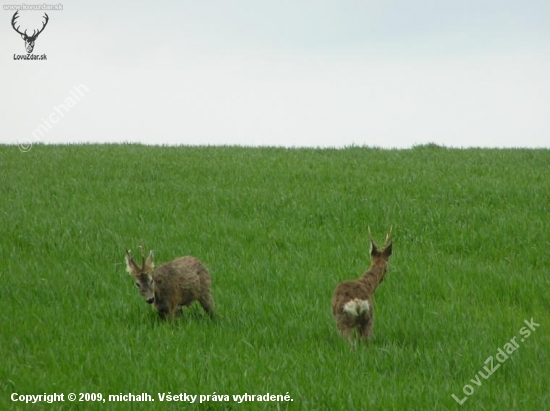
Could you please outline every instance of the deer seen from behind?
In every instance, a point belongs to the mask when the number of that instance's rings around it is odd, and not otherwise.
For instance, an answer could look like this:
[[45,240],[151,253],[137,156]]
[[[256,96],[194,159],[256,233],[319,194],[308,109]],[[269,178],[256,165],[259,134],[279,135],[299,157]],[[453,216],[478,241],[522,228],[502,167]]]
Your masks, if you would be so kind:
[[181,313],[182,307],[189,306],[197,300],[208,315],[213,316],[215,311],[215,307],[211,291],[211,278],[209,272],[199,259],[190,256],[180,257],[155,269],[153,250],[146,260],[141,246],[142,262],[141,267],[136,263],[127,248],[125,257],[127,272],[134,278],[136,287],[147,303],[152,304],[162,318],[173,318]]
[[[359,279],[355,280],[344,281],[337,286],[333,294],[332,303],[332,310],[339,333],[349,341],[353,345],[363,337],[367,345],[372,335],[374,303],[374,292],[383,280],[388,268],[388,262],[392,252],[392,248],[391,227],[389,232],[386,236],[385,245],[381,248],[376,245],[369,228],[368,229],[370,240],[370,254],[371,262],[370,266],[367,270]],[[352,333],[355,333],[356,342],[352,341]]]

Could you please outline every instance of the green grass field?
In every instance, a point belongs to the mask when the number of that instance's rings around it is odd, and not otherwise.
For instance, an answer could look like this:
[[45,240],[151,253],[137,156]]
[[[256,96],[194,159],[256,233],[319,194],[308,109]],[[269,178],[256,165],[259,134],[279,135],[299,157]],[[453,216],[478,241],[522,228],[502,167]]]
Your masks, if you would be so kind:
[[[538,410],[549,409],[550,363],[550,150],[453,150],[430,145],[407,150],[351,148],[341,150],[214,147],[149,147],[136,145],[38,146],[23,154],[15,146],[0,146],[1,280],[3,294],[0,313],[0,410],[106,409],[135,410],[171,409],[228,410],[294,409],[299,410]],[[124,266],[124,245],[136,250],[141,240],[155,252],[157,265],[183,255],[198,256],[211,271],[218,316],[211,321],[196,304],[173,322],[162,322],[138,294]],[[394,252],[387,277],[376,293],[374,336],[369,348],[362,346],[354,351],[337,335],[330,308],[331,293],[341,280],[357,278],[369,265],[367,224],[380,243],[393,224]],[[156,402],[68,402],[68,393],[150,394]],[[201,403],[159,402],[158,394],[229,395],[229,401],[205,401]],[[65,403],[34,405],[11,401],[12,394],[65,394]],[[483,368],[513,337],[518,346],[491,376]],[[289,395],[292,401],[235,403],[232,395]],[[520,332],[530,318],[541,325],[527,337]]]

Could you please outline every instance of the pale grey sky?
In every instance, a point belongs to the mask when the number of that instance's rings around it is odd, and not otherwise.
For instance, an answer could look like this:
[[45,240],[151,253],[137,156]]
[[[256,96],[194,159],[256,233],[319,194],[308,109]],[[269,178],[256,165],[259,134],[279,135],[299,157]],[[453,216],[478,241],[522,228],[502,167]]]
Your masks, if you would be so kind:
[[[140,142],[154,144],[219,144],[309,146],[333,146],[362,145],[386,147],[405,147],[432,142],[446,146],[519,147],[550,147],[550,2],[544,0],[522,1],[419,1],[270,1],[198,1],[61,3],[64,10],[48,11],[49,24],[37,38],[33,54],[48,56],[46,61],[14,60],[14,55],[27,55],[22,38],[10,27],[14,10],[0,9],[0,71],[3,77],[0,93],[0,143],[37,142]],[[41,27],[43,11],[20,11],[19,25],[30,30]]]

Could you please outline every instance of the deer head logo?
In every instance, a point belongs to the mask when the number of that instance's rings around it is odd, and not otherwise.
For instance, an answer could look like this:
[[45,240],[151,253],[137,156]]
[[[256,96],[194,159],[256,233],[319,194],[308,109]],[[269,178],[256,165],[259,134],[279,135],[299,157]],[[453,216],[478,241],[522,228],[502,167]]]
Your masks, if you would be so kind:
[[13,16],[11,24],[15,31],[20,34],[24,41],[25,41],[25,45],[27,53],[32,53],[34,46],[36,40],[39,34],[43,31],[47,24],[49,20],[48,16],[45,12],[45,20],[41,29],[37,31],[33,29],[33,33],[31,36],[27,35],[27,30],[24,32],[19,31],[19,26],[15,27],[16,20],[19,16],[17,10]]

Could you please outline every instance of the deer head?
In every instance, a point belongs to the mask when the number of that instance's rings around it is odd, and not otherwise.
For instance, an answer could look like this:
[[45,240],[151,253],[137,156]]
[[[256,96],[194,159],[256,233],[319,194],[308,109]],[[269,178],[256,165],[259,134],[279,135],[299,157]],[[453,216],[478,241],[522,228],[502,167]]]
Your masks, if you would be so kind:
[[154,294],[154,283],[152,275],[154,271],[154,256],[152,250],[146,260],[145,258],[143,246],[140,246],[142,258],[142,263],[141,267],[136,264],[132,257],[130,250],[126,249],[126,257],[125,257],[127,268],[127,272],[134,278],[136,287],[140,293],[146,300],[147,303],[151,304],[155,301]]
[[45,12],[45,20],[41,29],[37,31],[33,29],[33,33],[31,36],[27,35],[27,30],[24,32],[19,31],[19,26],[15,28],[16,20],[19,16],[17,10],[12,18],[12,23],[11,21],[12,26],[17,33],[19,33],[25,42],[25,45],[27,53],[32,53],[36,39],[40,33],[44,30],[49,20],[48,16]]
[[388,261],[392,253],[392,240],[391,236],[392,232],[392,226],[386,236],[385,242],[382,248],[378,247],[373,237],[369,226],[368,228],[368,232],[370,239],[370,244],[371,266],[377,266],[382,268],[382,276],[380,279],[380,283],[383,281],[387,268]]

